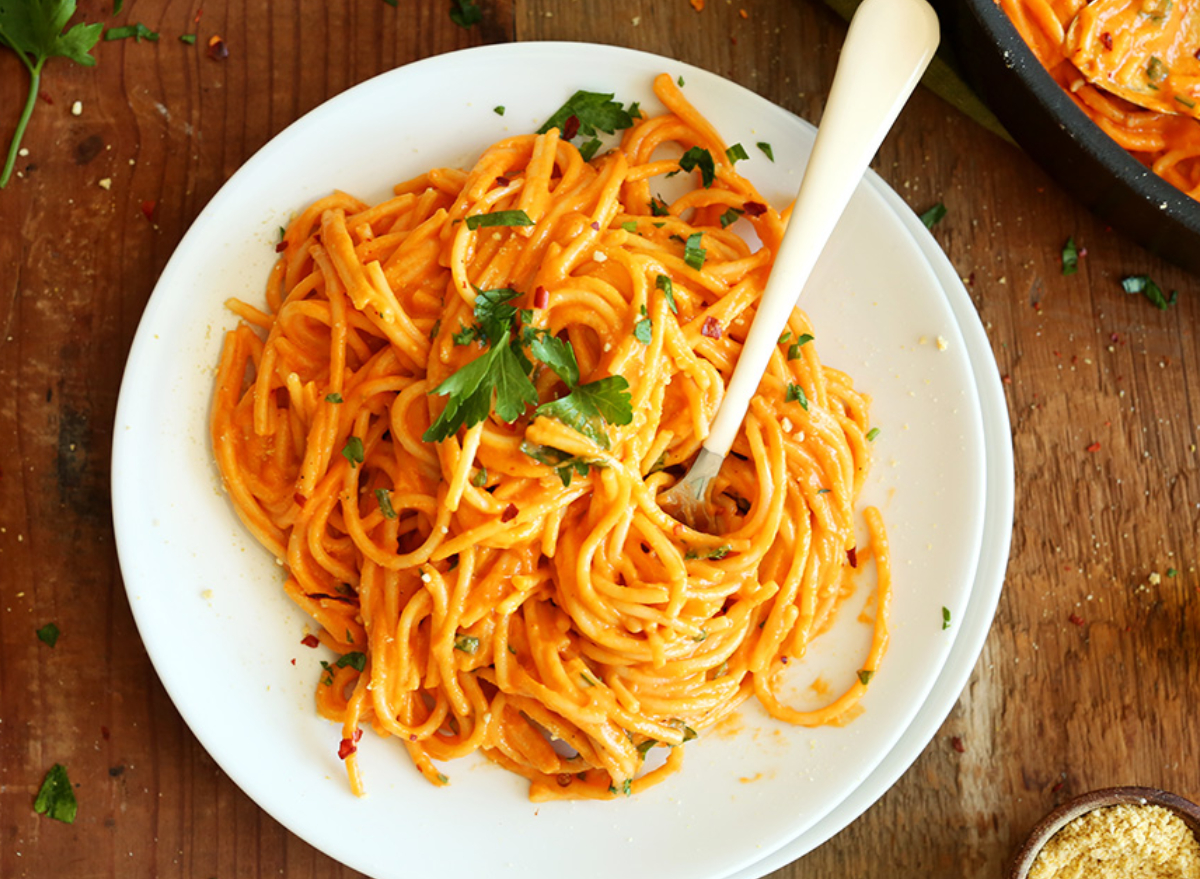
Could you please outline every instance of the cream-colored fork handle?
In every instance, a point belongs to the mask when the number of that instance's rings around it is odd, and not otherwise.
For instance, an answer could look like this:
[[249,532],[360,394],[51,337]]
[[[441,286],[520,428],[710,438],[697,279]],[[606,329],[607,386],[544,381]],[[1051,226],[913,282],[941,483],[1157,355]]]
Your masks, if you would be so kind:
[[724,459],[727,454],[787,320],[826,243],[865,170],[932,57],[940,39],[937,16],[925,0],[864,0],[852,19],[813,148],[790,219],[755,318],[724,397],[702,447]]

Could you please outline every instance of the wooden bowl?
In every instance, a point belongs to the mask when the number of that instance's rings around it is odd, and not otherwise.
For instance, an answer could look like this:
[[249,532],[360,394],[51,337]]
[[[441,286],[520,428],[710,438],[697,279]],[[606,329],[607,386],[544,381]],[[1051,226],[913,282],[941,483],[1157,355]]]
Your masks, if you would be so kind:
[[1054,180],[1100,218],[1156,254],[1200,274],[1200,203],[1153,173],[1124,150],[1082,112],[1039,62],[995,0],[932,0],[943,22],[943,36],[954,48],[966,78],[1025,151],[1050,174]]
[[1009,879],[1025,879],[1045,843],[1067,824],[1084,814],[1095,809],[1124,804],[1135,805],[1158,805],[1174,811],[1200,840],[1200,806],[1174,794],[1149,787],[1123,786],[1090,791],[1064,803],[1045,816],[1034,828],[1014,856],[1005,875]]

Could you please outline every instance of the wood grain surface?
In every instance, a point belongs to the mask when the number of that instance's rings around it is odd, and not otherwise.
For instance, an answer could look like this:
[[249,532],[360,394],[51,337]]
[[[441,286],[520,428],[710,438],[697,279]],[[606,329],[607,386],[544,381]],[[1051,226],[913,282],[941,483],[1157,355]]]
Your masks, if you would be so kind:
[[[357,875],[286,832],[236,788],[191,736],[159,683],[132,622],[112,540],[109,464],[114,409],[126,353],[154,282],[189,224],[233,171],[282,128],[328,98],[371,76],[427,56],[490,42],[553,39],[605,42],[673,56],[730,78],[809,120],[818,121],[846,26],[816,0],[708,0],[701,12],[685,0],[489,0],[482,23],[466,31],[450,22],[448,0],[130,0],[114,18],[111,3],[80,0],[79,18],[118,26],[140,21],[162,35],[159,42],[101,41],[94,69],[57,59],[49,62],[16,176],[0,200],[0,877],[95,879],[102,877],[346,879]],[[1200,616],[1198,435],[1200,431],[1200,282],[1123,239],[1077,206],[1022,153],[919,89],[877,157],[874,167],[918,212],[942,200],[949,212],[933,232],[964,280],[986,328],[1006,389],[1016,454],[1017,502],[1011,560],[995,623],[967,688],[943,727],[906,775],[857,822],[776,877],[998,877],[1021,836],[1053,805],[1086,789],[1124,783],[1157,786],[1200,799]],[[73,826],[35,815],[32,801],[49,766],[67,765],[81,805]],[[26,73],[11,52],[0,50],[0,134],[6,144],[25,97]],[[1165,312],[1121,291],[1121,277],[1147,273],[1180,300]],[[1062,276],[1059,250],[1070,235],[1086,251],[1076,275]],[[205,46],[212,35],[224,37],[230,55],[212,61]],[[34,635],[52,621],[62,632],[53,649]]]

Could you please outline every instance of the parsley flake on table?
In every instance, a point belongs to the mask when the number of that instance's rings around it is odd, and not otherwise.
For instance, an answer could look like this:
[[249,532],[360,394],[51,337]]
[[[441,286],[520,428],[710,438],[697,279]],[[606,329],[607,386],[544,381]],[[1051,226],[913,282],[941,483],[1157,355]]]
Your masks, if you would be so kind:
[[65,768],[60,764],[54,764],[45,776],[34,803],[34,812],[64,823],[73,824],[77,813],[77,801]]
[[55,647],[57,641],[60,634],[60,630],[55,623],[51,622],[35,631],[38,639],[52,648]]
[[939,202],[931,207],[918,216],[925,228],[930,229],[944,218],[947,214],[947,209],[943,203]]
[[75,0],[9,0],[0,4],[0,46],[6,46],[16,54],[30,74],[29,91],[10,144],[8,155],[0,176],[0,189],[6,185],[12,174],[22,139],[37,99],[43,65],[51,57],[65,57],[83,66],[95,66],[96,60],[90,53],[100,38],[105,26],[101,23],[87,24],[80,22],[64,33],[64,28],[77,9]]
[[453,23],[464,28],[469,28],[482,20],[482,11],[478,5],[470,0],[452,0],[449,16]]
[[1069,237],[1062,249],[1061,256],[1061,272],[1064,276],[1076,273],[1078,268],[1079,251],[1074,241],[1073,237]]
[[106,41],[112,41],[133,38],[139,43],[144,39],[156,42],[160,39],[160,34],[151,30],[142,23],[138,22],[133,25],[107,29],[102,37]]
[[1128,276],[1122,280],[1122,286],[1126,293],[1133,294],[1141,293],[1152,303],[1161,310],[1165,310],[1176,303],[1179,291],[1173,290],[1168,298],[1159,286],[1147,275]]

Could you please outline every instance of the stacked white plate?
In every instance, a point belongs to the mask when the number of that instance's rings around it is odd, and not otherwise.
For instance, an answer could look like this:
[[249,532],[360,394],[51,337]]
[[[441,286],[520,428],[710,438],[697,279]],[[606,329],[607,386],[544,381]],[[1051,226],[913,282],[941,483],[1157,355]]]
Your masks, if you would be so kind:
[[[359,747],[369,795],[351,796],[337,752],[341,729],[315,716],[313,693],[323,652],[300,646],[306,618],[281,593],[282,571],[241,526],[220,487],[207,433],[211,386],[223,331],[236,323],[222,303],[231,296],[259,303],[280,227],[306,203],[339,187],[369,202],[387,197],[393,184],[436,166],[466,167],[493,140],[534,130],[577,89],[607,92],[658,113],[650,81],[663,70],[682,80],[685,94],[732,143],[741,142],[751,157],[738,167],[778,207],[794,196],[813,136],[813,127],[733,83],[673,60],[617,48],[583,44],[529,43],[497,46],[440,56],[378,76],[317,108],[271,141],[227,183],[198,218],[167,266],[145,311],[128,363],[117,412],[113,461],[114,516],[122,571],[139,630],[165,687],[198,739],[231,778],[274,818],[324,852],[378,879],[419,876],[450,867],[462,875],[534,877],[704,879],[759,877],[806,853],[854,820],[894,783],[928,743],[962,691],[990,626],[1007,562],[1013,507],[1013,468],[1006,406],[986,335],[955,272],[908,206],[872,173],[856,193],[803,296],[823,362],[847,371],[872,398],[875,462],[863,500],[881,506],[890,535],[895,584],[891,647],[857,718],[844,727],[797,728],[775,722],[749,703],[726,725],[688,746],[684,771],[641,795],[607,802],[530,804],[522,781],[478,758],[444,766],[452,785],[438,790],[421,780],[397,744],[367,734]],[[791,675],[796,704],[816,699],[811,683],[844,686],[861,665],[873,585],[866,581]]]

